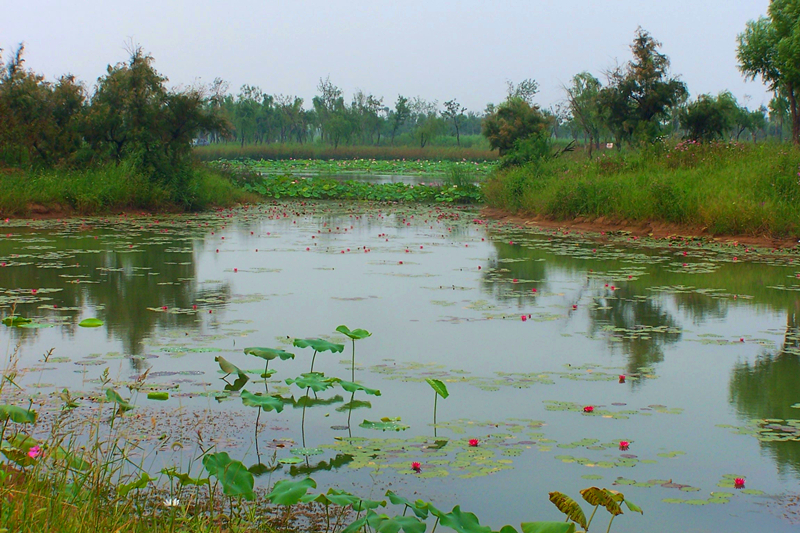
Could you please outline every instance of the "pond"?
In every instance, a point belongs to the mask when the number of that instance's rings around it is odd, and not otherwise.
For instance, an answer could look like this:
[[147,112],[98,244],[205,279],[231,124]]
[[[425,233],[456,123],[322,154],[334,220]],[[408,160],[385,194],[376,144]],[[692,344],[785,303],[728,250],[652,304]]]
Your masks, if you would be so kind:
[[[144,379],[144,388],[130,399],[137,407],[124,416],[151,455],[147,463],[153,472],[172,465],[198,470],[199,446],[228,452],[254,469],[260,488],[285,478],[312,475],[322,491],[334,486],[377,499],[389,489],[410,499],[424,498],[447,510],[458,503],[492,527],[563,517],[547,498],[556,489],[580,500],[579,489],[595,485],[621,491],[644,510],[644,516],[629,511],[614,521],[613,531],[794,531],[799,512],[790,499],[800,490],[800,256],[685,239],[637,239],[621,234],[593,235],[520,227],[483,220],[474,208],[326,203],[275,203],[208,214],[160,217],[129,214],[103,218],[6,222],[0,245],[0,299],[5,317],[13,313],[33,320],[24,327],[1,327],[7,362],[18,359],[16,385],[3,388],[4,402],[25,406],[32,397],[45,419],[59,404],[61,390],[82,399],[71,417],[96,409],[94,399],[112,386],[127,400],[129,385]],[[344,345],[342,353],[319,352],[313,370],[375,390],[352,392],[335,383],[316,392],[285,381],[309,371],[314,350],[292,346],[295,339],[319,338]],[[241,404],[242,391],[263,392],[281,396],[284,410],[265,412]],[[278,348],[294,354],[294,359],[270,361],[266,384],[263,360],[243,352],[248,347]],[[368,330],[372,335],[354,342],[335,330],[340,325]],[[236,366],[249,380],[224,379],[218,359]],[[450,396],[439,398],[425,379],[441,380]],[[169,392],[167,401],[147,399],[147,391]],[[101,327],[78,327],[85,318],[100,318]],[[745,478],[745,488],[733,488],[736,477]],[[592,529],[605,530],[606,515]],[[35,429],[46,438],[47,423]]]

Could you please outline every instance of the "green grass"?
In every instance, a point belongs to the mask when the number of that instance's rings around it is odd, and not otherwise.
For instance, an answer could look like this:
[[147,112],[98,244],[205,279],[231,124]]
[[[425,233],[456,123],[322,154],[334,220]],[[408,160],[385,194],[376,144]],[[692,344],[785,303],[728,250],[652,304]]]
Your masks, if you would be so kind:
[[497,153],[486,148],[468,148],[432,146],[422,148],[407,146],[340,146],[336,148],[328,145],[308,144],[264,144],[239,146],[236,142],[198,147],[194,148],[194,154],[197,159],[204,161],[212,161],[220,159],[238,159],[236,158],[285,160],[292,159],[314,159],[335,160],[358,159],[393,160],[413,160],[484,161],[497,159]]
[[222,172],[198,165],[189,170],[185,186],[176,192],[169,186],[150,181],[128,163],[120,163],[82,170],[66,169],[52,169],[37,171],[27,171],[12,169],[0,174],[0,215],[5,216],[29,216],[33,214],[98,214],[133,209],[152,211],[168,211],[197,210],[215,206],[229,206],[238,203],[253,200],[253,196],[236,187]]
[[487,205],[511,212],[542,215],[558,220],[582,217],[634,222],[663,222],[705,228],[712,234],[741,234],[780,237],[800,234],[800,151],[791,146],[770,144],[748,145],[719,143],[702,145],[686,142],[673,146],[660,145],[629,153],[605,153],[591,161],[562,159],[495,172],[489,179],[484,189]]

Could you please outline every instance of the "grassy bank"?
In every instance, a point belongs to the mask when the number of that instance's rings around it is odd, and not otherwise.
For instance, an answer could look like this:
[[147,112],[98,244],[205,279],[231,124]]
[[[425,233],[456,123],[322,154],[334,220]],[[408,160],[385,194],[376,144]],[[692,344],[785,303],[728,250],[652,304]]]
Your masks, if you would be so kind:
[[151,180],[138,171],[133,165],[124,163],[104,165],[83,170],[65,169],[51,169],[39,171],[28,171],[17,169],[0,170],[0,216],[25,216],[51,214],[75,214],[90,215],[132,209],[152,211],[167,211],[200,210],[215,206],[228,206],[255,199],[253,195],[240,189],[222,172],[198,164],[188,170],[182,178],[180,187]]
[[744,234],[782,237],[800,235],[800,151],[787,145],[700,144],[684,142],[673,146],[659,145],[628,153],[605,153],[591,161],[559,159],[496,172],[487,182],[484,190],[488,206],[522,214],[541,215],[558,220],[566,220],[578,217],[633,222],[661,222],[706,228],[711,234]]
[[405,160],[418,160],[481,161],[497,159],[497,153],[488,149],[431,146],[424,148],[405,146],[340,146],[335,148],[329,145],[303,144],[253,144],[241,146],[237,143],[229,143],[197,147],[194,150],[194,156],[201,161],[211,161],[221,159],[234,159],[238,158],[283,160],[288,159],[306,159],[343,160],[348,159]]

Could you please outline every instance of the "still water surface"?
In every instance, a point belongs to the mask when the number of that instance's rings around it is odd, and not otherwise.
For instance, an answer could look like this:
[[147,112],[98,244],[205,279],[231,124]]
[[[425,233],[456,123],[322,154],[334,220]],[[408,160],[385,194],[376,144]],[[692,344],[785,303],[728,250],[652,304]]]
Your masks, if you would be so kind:
[[[128,397],[125,386],[148,369],[147,386],[171,393],[168,402],[155,402],[140,394],[131,415],[153,420],[142,427],[143,438],[183,441],[182,452],[159,451],[151,468],[185,463],[198,437],[250,465],[282,463],[275,472],[258,477],[259,487],[289,476],[312,475],[323,491],[332,485],[378,499],[388,488],[411,499],[427,498],[443,509],[458,504],[494,528],[523,521],[561,519],[546,495],[556,489],[579,499],[578,489],[595,485],[619,490],[645,510],[644,516],[628,513],[614,521],[614,531],[792,531],[797,526],[782,516],[799,510],[784,507],[784,498],[800,490],[800,384],[799,261],[792,257],[678,240],[635,240],[619,235],[587,236],[486,223],[471,209],[326,203],[307,205],[289,203],[178,217],[133,216],[7,223],[0,245],[0,304],[44,327],[0,329],[7,354],[18,348],[24,395],[43,398],[66,387],[87,397],[100,393],[99,376],[107,367],[119,392]],[[356,392],[357,409],[347,412],[350,394],[337,387],[320,393],[302,415],[304,390],[283,381],[308,371],[313,351],[291,347],[292,339],[319,337],[346,344],[343,354],[317,354],[314,370],[349,381],[352,344],[334,329],[341,324],[373,332],[356,343],[355,381],[382,391],[379,397]],[[214,356],[221,356],[249,373],[245,390],[262,392],[263,361],[242,353],[249,346],[282,348],[296,354],[295,360],[270,362],[269,392],[287,398],[284,412],[261,414],[257,451],[253,436],[257,410],[242,406],[231,377],[224,382]],[[437,426],[432,426],[434,393],[424,378],[442,379],[451,395],[438,401]],[[408,430],[381,432],[360,424],[398,416]],[[91,316],[105,321],[101,328],[80,328],[77,322]],[[732,475],[746,477],[746,490],[723,486]],[[53,353],[46,366],[38,362],[51,347]],[[411,461],[422,463],[420,474],[410,471]],[[319,455],[292,454],[302,446]]]

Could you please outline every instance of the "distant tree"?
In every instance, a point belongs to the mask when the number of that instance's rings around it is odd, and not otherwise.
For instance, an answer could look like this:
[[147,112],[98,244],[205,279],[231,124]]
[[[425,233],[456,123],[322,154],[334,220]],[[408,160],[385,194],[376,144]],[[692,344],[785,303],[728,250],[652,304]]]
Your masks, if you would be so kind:
[[532,78],[523,79],[519,84],[515,84],[509,80],[506,81],[507,89],[507,100],[516,99],[520,99],[532,106],[534,105],[534,96],[538,93],[539,87],[538,83]]
[[436,101],[429,102],[420,97],[416,97],[409,103],[410,115],[414,125],[412,132],[413,137],[419,142],[420,148],[424,148],[432,140],[441,134],[445,128],[445,124],[438,112],[438,105]]
[[614,136],[618,146],[623,139],[631,139],[635,136],[645,139],[653,139],[662,133],[662,121],[669,118],[671,110],[685,99],[688,92],[685,84],[676,77],[672,77],[669,73],[670,62],[668,57],[658,52],[661,45],[645,30],[639,27],[631,47],[634,58],[623,67],[618,66],[606,72],[608,83],[600,92],[598,98],[604,114],[605,125]]
[[464,116],[466,109],[454,99],[444,103],[445,108],[442,115],[445,119],[452,121],[455,129],[457,140],[457,144],[460,148],[460,124]]
[[705,94],[700,96],[693,102],[687,105],[680,114],[681,127],[686,131],[686,137],[700,141],[709,141],[722,137],[732,126],[736,105],[729,93],[723,93],[716,97]]
[[569,86],[565,86],[570,113],[585,134],[588,138],[588,154],[591,159],[594,143],[599,141],[599,133],[602,126],[602,116],[599,97],[601,84],[599,80],[586,71],[574,76]]
[[[321,95],[313,97],[312,102],[320,128],[322,140],[325,140],[329,123],[333,117],[333,114],[337,112],[341,113],[343,107],[342,94],[342,90],[331,82],[329,76],[324,79],[320,78],[317,88]],[[338,129],[341,130],[342,116],[337,118]],[[335,144],[338,144],[338,140]]]
[[769,120],[775,127],[779,140],[783,141],[783,134],[786,121],[791,118],[789,115],[789,103],[787,98],[786,98],[776,91],[774,97],[770,100],[768,108],[769,110]]
[[800,0],[772,0],[768,8],[768,16],[747,23],[745,31],[738,36],[737,55],[741,72],[750,80],[759,77],[774,91],[779,91],[788,99],[792,128],[792,139],[795,144],[800,144],[800,116],[797,99],[800,88]]
[[408,99],[399,94],[394,109],[390,114],[391,128],[392,126],[391,135],[391,144],[394,145],[395,136],[400,127],[407,121],[411,114],[411,110],[408,105]]

